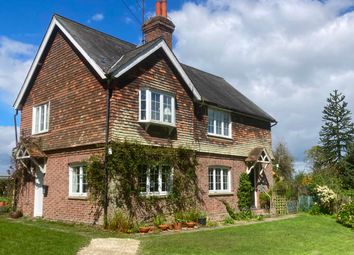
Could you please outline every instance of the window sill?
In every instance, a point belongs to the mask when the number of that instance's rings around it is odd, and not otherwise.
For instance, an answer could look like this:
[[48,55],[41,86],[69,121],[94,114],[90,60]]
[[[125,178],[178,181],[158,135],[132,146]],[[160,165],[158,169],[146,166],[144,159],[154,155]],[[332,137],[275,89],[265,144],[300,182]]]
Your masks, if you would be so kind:
[[207,133],[209,134],[207,135],[209,139],[210,138],[219,139],[226,140],[231,141],[229,142],[233,141],[233,138],[232,137],[217,135]]
[[46,130],[48,131],[36,132],[38,133],[32,133],[32,136],[43,135],[48,133],[50,131]]
[[233,196],[234,194],[233,192],[229,192],[225,191],[227,192],[209,192],[208,196]]
[[68,197],[68,200],[81,200],[85,201],[89,199],[88,198],[87,196],[78,196],[72,195]]
[[144,197],[155,197],[164,198],[168,196],[168,193],[149,193],[141,192],[140,195]]
[[138,122],[141,124],[150,125],[154,125],[165,126],[174,128],[176,127],[175,123],[169,123],[157,121],[150,120],[150,121],[139,120]]

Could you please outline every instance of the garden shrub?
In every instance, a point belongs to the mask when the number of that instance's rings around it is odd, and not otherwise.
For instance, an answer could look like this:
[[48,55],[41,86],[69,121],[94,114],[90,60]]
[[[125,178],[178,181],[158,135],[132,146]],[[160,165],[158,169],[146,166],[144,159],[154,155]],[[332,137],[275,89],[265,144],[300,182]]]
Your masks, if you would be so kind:
[[308,214],[315,215],[319,215],[323,214],[322,211],[321,207],[316,203],[314,203],[310,208],[308,212],[310,213]]
[[108,228],[112,230],[121,232],[126,233],[130,232],[129,230],[135,227],[132,219],[125,213],[121,210],[117,210],[113,215],[111,219],[108,220]]
[[261,192],[259,196],[260,204],[261,208],[264,209],[269,209],[270,207],[270,198],[265,192]]
[[350,203],[342,206],[337,215],[337,222],[347,227],[354,228],[354,201]]
[[237,193],[238,199],[238,207],[240,211],[250,209],[252,201],[251,198],[252,193],[253,189],[252,184],[247,173],[242,173],[240,177],[239,186]]
[[226,225],[230,224],[234,224],[234,219],[229,216],[226,216],[223,223]]
[[246,209],[239,212],[236,212],[227,201],[223,200],[222,201],[223,205],[224,204],[227,211],[230,217],[235,220],[248,220],[253,218],[253,214],[251,210],[250,209]]
[[318,204],[320,206],[321,210],[322,213],[327,214],[333,214],[335,210],[335,203],[337,199],[337,196],[335,192],[331,189],[326,186],[316,186],[315,189],[314,189]]

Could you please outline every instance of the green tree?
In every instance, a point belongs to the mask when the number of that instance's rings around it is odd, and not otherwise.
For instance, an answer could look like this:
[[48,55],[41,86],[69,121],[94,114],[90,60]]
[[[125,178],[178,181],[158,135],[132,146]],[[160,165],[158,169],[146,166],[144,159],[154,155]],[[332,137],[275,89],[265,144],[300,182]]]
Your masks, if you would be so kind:
[[319,171],[325,168],[327,163],[326,157],[322,147],[317,145],[315,146],[305,152],[306,156],[306,160],[309,165],[314,172]]
[[344,159],[343,159],[339,168],[339,177],[342,181],[343,188],[348,190],[353,189],[354,189],[354,142],[348,149],[347,153]]
[[347,108],[347,102],[345,102],[345,96],[337,90],[334,91],[327,100],[327,105],[324,107],[322,119],[324,123],[321,128],[320,135],[320,141],[328,163],[335,164],[339,162],[344,156],[348,146],[353,140],[354,134],[354,126],[351,120],[351,112]]
[[274,161],[276,165],[275,170],[276,174],[280,177],[285,181],[289,181],[293,178],[294,170],[294,159],[292,155],[290,153],[285,143],[281,142],[279,142],[276,147],[273,154],[274,154]]
[[238,199],[238,206],[239,210],[250,209],[252,201],[251,197],[253,189],[251,181],[250,182],[248,174],[244,173],[242,173],[240,177],[240,181],[239,186],[237,193]]

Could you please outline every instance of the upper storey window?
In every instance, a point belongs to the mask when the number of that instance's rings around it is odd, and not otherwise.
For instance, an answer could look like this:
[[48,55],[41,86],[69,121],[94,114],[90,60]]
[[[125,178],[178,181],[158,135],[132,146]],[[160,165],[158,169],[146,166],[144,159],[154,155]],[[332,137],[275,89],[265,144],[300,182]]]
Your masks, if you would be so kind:
[[49,121],[49,103],[45,103],[47,104],[44,104],[33,107],[33,111],[32,130],[32,134],[36,134],[43,133],[48,131]]
[[229,112],[224,111],[209,107],[208,110],[208,134],[211,135],[229,138],[231,138],[231,117]]
[[175,99],[172,95],[162,92],[152,90],[148,89],[143,89],[139,91],[139,121],[144,122],[152,122],[164,124],[169,125],[175,125]]

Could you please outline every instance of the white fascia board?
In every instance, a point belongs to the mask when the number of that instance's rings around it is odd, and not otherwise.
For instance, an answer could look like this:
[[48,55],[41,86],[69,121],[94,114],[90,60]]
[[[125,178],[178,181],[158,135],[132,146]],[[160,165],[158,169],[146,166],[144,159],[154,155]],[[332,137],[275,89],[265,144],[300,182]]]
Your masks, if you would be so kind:
[[127,72],[132,68],[145,59],[151,55],[159,49],[162,48],[182,78],[190,89],[197,100],[201,100],[201,97],[190,79],[183,69],[179,62],[171,50],[168,46],[165,41],[162,41],[159,43],[147,52],[137,58],[132,62],[124,68],[115,74],[114,77],[117,78],[121,76]]
[[17,111],[20,107],[20,104],[27,89],[30,81],[33,75],[45,49],[56,25],[60,29],[70,41],[79,51],[90,64],[102,79],[106,79],[106,76],[102,69],[97,65],[93,59],[88,56],[88,55],[61,24],[57,20],[55,17],[53,17],[45,35],[34,59],[27,75],[13,106]]

